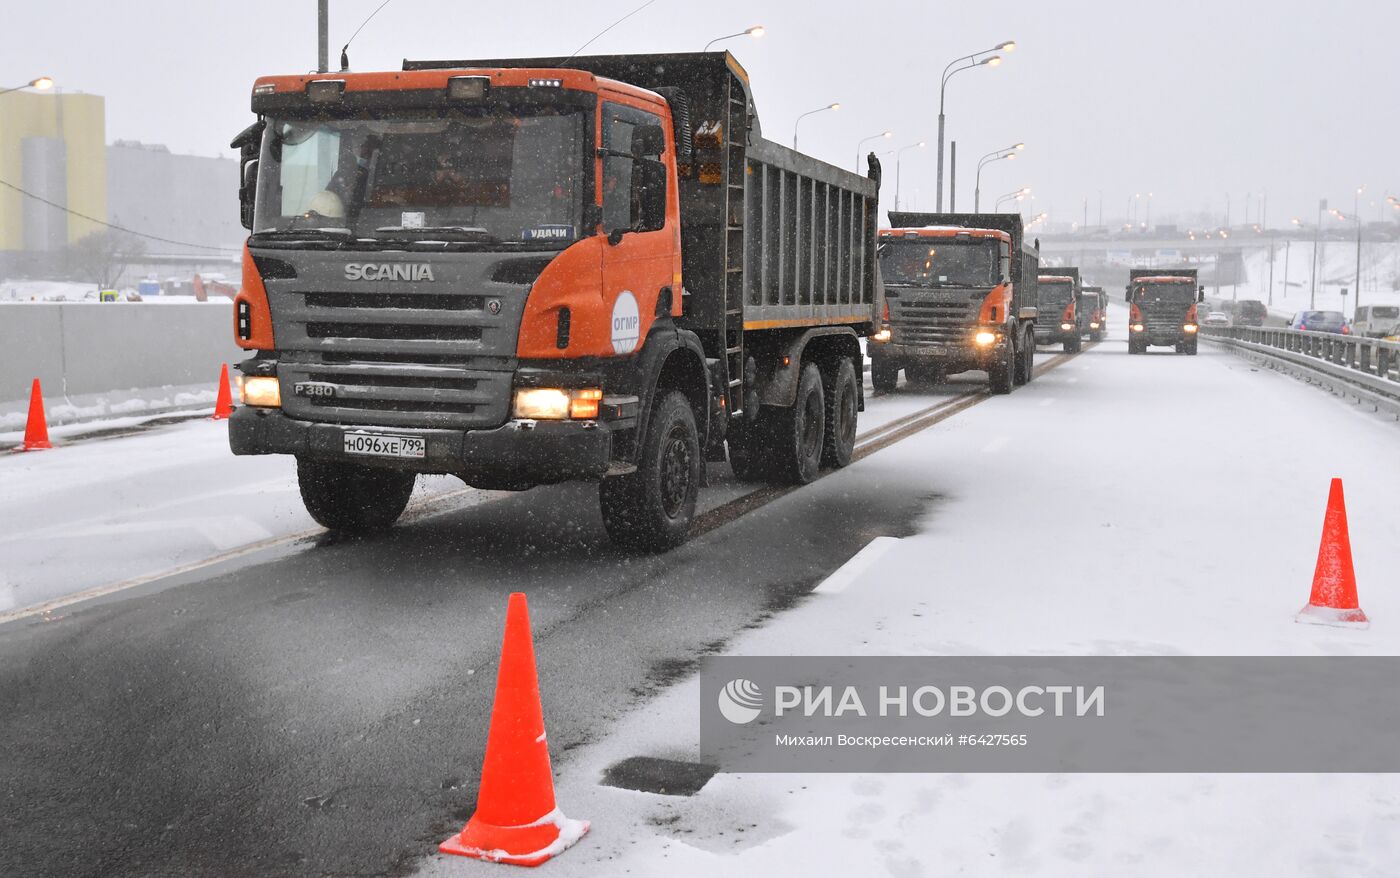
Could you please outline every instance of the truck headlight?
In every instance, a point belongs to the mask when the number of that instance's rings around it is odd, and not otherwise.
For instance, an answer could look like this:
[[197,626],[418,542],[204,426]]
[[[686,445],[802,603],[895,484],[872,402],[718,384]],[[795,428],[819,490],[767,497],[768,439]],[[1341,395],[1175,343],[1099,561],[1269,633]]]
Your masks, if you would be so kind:
[[594,388],[569,390],[558,388],[523,388],[516,391],[513,414],[514,418],[535,420],[593,419],[598,416],[600,403],[603,395],[601,389]]
[[1193,333],[1197,332],[1198,328],[1197,324],[1185,324],[1183,327],[1184,332],[1188,333]]
[[888,329],[883,329],[871,336],[871,340],[877,342],[888,342],[891,337],[891,331]]
[[259,376],[246,377],[241,383],[240,394],[242,403],[249,406],[270,407],[281,407],[279,380],[275,377]]
[[1098,329],[1101,325],[1097,322],[1091,322],[1090,324],[1090,328],[1093,329]]
[[1062,331],[1069,331],[1074,329],[1074,324],[1068,323],[1061,323],[1060,327]]
[[997,334],[991,331],[983,330],[977,332],[974,338],[975,343],[980,346],[985,347],[994,344],[997,340]]
[[1134,323],[1131,327],[1131,331],[1136,332],[1141,332],[1145,331],[1145,326],[1141,323]]

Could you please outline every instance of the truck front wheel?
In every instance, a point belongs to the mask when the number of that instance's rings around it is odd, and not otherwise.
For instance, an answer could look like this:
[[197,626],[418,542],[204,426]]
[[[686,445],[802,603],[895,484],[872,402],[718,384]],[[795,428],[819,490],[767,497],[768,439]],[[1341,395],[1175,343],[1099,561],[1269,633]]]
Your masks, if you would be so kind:
[[859,400],[859,390],[854,366],[850,358],[842,358],[835,369],[824,375],[825,432],[821,463],[826,466],[838,468],[847,466],[851,461],[855,445]]
[[414,474],[338,461],[323,461],[298,458],[297,469],[300,492],[306,509],[317,523],[332,531],[351,533],[367,533],[384,530],[392,526],[405,509],[413,490],[416,478]]
[[696,505],[703,461],[694,415],[685,396],[679,390],[659,393],[650,420],[637,468],[633,473],[603,479],[600,485],[600,506],[605,527],[612,541],[627,548],[644,551],[663,551],[676,547],[686,540]]
[[1014,387],[1013,377],[1014,365],[1018,354],[1013,336],[1008,336],[1004,352],[988,369],[990,390],[995,394],[1010,394]]

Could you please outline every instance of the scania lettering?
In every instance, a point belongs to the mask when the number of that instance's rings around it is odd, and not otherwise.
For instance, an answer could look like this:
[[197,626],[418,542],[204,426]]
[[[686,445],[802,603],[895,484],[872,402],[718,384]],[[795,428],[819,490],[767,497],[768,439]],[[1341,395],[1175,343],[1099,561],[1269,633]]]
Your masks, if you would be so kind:
[[451,474],[481,488],[516,489],[572,480],[597,481],[604,523],[614,542],[659,551],[685,540],[708,461],[728,460],[740,478],[801,484],[850,461],[863,400],[861,339],[878,330],[881,308],[875,240],[879,164],[872,155],[864,177],[763,139],[746,71],[726,52],[696,54],[409,62],[398,72],[262,77],[252,87],[253,124],[234,141],[242,165],[243,285],[235,304],[235,341],[253,355],[241,364],[245,404],[231,418],[230,439],[235,454],[295,454],[302,496],[314,519],[333,530],[363,531],[389,527],[404,509],[418,473]]

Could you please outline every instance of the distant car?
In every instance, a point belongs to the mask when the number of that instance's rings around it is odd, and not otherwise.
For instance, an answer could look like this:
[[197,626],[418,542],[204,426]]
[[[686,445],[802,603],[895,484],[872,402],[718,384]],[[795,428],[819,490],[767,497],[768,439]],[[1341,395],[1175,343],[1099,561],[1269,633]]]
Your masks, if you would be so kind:
[[1357,306],[1352,327],[1354,332],[1361,336],[1382,338],[1391,335],[1400,334],[1400,306],[1392,305]]
[[1203,325],[1210,326],[1227,326],[1231,325],[1229,315],[1221,311],[1210,311],[1206,316]]
[[1240,300],[1235,315],[1234,321],[1235,325],[1245,326],[1262,327],[1268,314],[1267,309],[1263,302],[1256,300]]
[[1291,329],[1347,335],[1351,334],[1351,329],[1347,322],[1343,313],[1339,311],[1308,310],[1296,313],[1289,325]]

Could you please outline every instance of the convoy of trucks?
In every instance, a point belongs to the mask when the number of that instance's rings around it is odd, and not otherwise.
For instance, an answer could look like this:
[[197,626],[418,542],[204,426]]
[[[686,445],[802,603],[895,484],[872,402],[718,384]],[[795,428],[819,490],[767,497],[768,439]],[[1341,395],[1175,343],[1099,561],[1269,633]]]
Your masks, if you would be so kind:
[[402,72],[262,76],[251,89],[256,122],[234,140],[242,165],[243,284],[235,302],[235,338],[252,356],[242,363],[244,403],[230,421],[230,441],[235,454],[294,454],[304,503],[317,522],[333,530],[364,531],[389,527],[404,510],[418,473],[446,473],[482,488],[515,489],[571,480],[597,480],[604,524],[615,543],[644,550],[664,550],[685,540],[708,461],[728,459],[740,479],[802,483],[850,462],[863,400],[861,339],[878,331],[881,308],[875,241],[880,167],[872,154],[864,177],[763,139],[746,72],[728,52],[405,63]]
[[1173,346],[1177,353],[1192,355],[1197,353],[1199,323],[1196,305],[1204,300],[1204,287],[1198,285],[1197,269],[1131,269],[1125,297],[1130,306],[1129,325],[1129,354],[1143,354],[1151,346]]
[[1077,267],[1060,267],[1051,269],[1038,277],[1038,314],[1035,324],[1035,335],[1037,344],[1049,344],[1062,343],[1064,352],[1071,353],[1081,351],[1081,335],[1079,325],[1079,302],[1082,292],[1080,272]]
[[888,215],[892,228],[880,231],[880,269],[884,287],[886,328],[869,341],[872,386],[883,393],[895,389],[901,368],[911,382],[938,382],[950,374],[973,370],[986,370],[992,393],[1008,393],[1034,376],[1036,279],[1039,265],[1038,246],[1027,246],[1020,214],[942,214],[893,211]]

